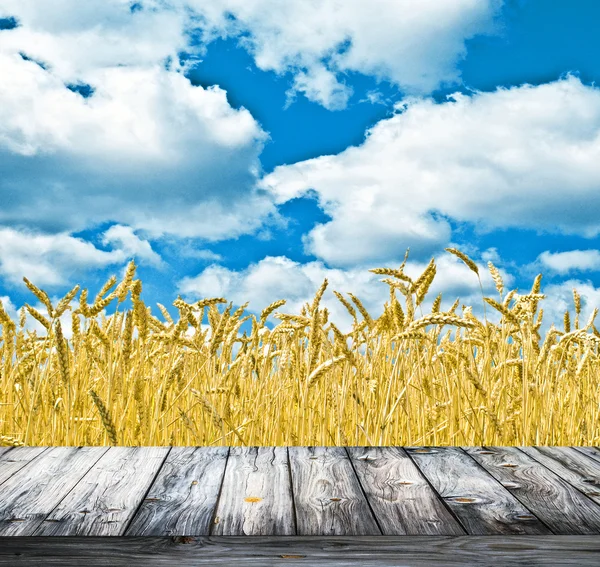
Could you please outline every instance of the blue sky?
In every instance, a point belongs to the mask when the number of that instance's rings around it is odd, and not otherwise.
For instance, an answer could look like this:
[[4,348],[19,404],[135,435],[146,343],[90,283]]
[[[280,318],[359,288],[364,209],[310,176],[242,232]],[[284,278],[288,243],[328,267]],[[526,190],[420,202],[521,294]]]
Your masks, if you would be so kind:
[[[333,289],[356,293],[377,315],[388,290],[367,269],[401,262],[407,246],[412,250],[407,272],[417,275],[435,255],[439,273],[431,293],[442,292],[447,306],[457,297],[481,311],[479,283],[444,247],[455,245],[471,255],[485,273],[488,260],[500,268],[508,287],[527,290],[536,274],[543,271],[548,320],[559,321],[576,286],[584,298],[584,315],[600,304],[600,89],[600,41],[596,28],[600,7],[595,1],[490,0],[422,1],[323,1],[224,0],[64,1],[43,5],[32,0],[0,0],[0,298],[13,312],[31,298],[21,281],[24,275],[57,298],[77,282],[95,292],[111,273],[121,274],[130,257],[137,261],[147,302],[169,305],[178,293],[189,299],[220,295],[258,311],[274,299],[288,298],[288,311],[297,311],[327,276]],[[345,317],[330,291],[324,300],[336,317]],[[484,291],[495,294],[491,277],[483,275]]]

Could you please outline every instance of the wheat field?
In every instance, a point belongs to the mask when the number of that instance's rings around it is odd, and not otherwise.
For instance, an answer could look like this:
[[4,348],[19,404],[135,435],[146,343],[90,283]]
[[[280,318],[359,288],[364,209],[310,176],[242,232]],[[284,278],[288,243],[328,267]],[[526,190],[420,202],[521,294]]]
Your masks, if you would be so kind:
[[[400,268],[373,268],[389,287],[390,295],[379,317],[374,319],[355,295],[333,292],[354,319],[350,333],[343,334],[320,305],[328,280],[298,315],[281,312],[284,299],[265,307],[260,316],[244,315],[248,303],[236,309],[223,298],[204,299],[192,304],[177,298],[178,320],[173,320],[164,306],[158,303],[159,319],[141,299],[142,285],[132,260],[121,282],[113,275],[89,304],[87,290],[76,286],[54,306],[46,293],[24,278],[25,284],[47,311],[46,315],[26,304],[14,322],[0,304],[1,345],[0,384],[0,444],[68,446],[89,445],[404,445],[595,445],[599,441],[600,371],[599,352],[600,334],[594,324],[597,309],[585,326],[580,327],[581,300],[574,289],[574,322],[568,310],[560,324],[541,337],[541,274],[535,279],[530,293],[506,292],[500,273],[492,263],[487,263],[498,292],[497,299],[482,296],[486,308],[499,312],[499,324],[478,320],[467,306],[458,314],[458,299],[449,311],[440,311],[441,295],[434,299],[430,313],[422,314],[422,305],[437,271],[434,258],[416,281],[404,274],[408,251]],[[478,266],[460,250],[446,249],[462,260],[479,279]],[[40,335],[25,329],[27,318],[35,318],[46,331]],[[71,339],[67,340],[60,322],[71,312]],[[252,332],[240,334],[240,326],[251,320]],[[268,317],[278,320],[273,329],[265,325]],[[108,317],[104,310],[113,303],[116,311]],[[207,315],[209,327],[201,325]]]

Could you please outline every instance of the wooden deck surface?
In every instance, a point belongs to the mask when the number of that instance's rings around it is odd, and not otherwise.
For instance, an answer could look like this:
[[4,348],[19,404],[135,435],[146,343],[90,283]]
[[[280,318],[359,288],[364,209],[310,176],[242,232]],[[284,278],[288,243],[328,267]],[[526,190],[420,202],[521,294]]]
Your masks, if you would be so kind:
[[25,447],[0,450],[0,565],[169,565],[228,565],[238,560],[245,565],[288,565],[294,561],[310,565],[450,565],[490,564],[493,558],[503,565],[600,565],[600,449],[591,447],[288,447]]

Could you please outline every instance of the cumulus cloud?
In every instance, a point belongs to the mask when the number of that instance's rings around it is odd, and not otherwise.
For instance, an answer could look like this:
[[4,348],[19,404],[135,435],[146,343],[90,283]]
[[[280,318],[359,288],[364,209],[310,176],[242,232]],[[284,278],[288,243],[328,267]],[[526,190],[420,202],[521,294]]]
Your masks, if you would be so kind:
[[428,93],[442,84],[456,82],[461,78],[455,64],[466,55],[465,40],[477,34],[493,31],[493,18],[498,12],[502,2],[494,0],[456,0],[452,2],[439,2],[435,0],[329,0],[319,1],[291,0],[284,2],[273,0],[223,0],[217,3],[210,3],[199,0],[189,0],[182,2],[195,8],[200,18],[205,41],[222,36],[242,36],[242,43],[254,57],[256,65],[261,69],[294,74],[292,92],[301,92],[308,98],[331,109],[343,108],[352,92],[343,80],[344,73],[357,72],[387,80],[399,86],[403,91],[414,94]]
[[5,311],[14,322],[18,316],[17,310],[10,297],[6,296],[0,296],[0,303]]
[[264,0],[250,3],[233,0],[211,3],[188,0],[144,0],[135,4],[125,0],[79,2],[68,0],[45,4],[30,0],[4,0],[0,9],[3,16],[14,18],[16,27],[0,32],[0,189],[4,198],[0,221],[4,226],[34,226],[51,234],[77,231],[108,220],[143,231],[156,238],[167,235],[217,241],[257,231],[268,219],[278,219],[271,196],[254,189],[261,172],[259,155],[268,136],[245,108],[233,109],[220,87],[193,87],[185,77],[180,52],[199,53],[216,37],[235,36],[252,53],[260,69],[292,74],[292,95],[299,91],[331,108],[342,108],[350,93],[340,77],[349,70],[385,77],[408,90],[427,91],[442,82],[457,80],[455,61],[464,55],[464,39],[488,28],[500,2],[465,0],[442,6],[432,1],[380,1],[376,10],[358,2],[281,3]]
[[[4,310],[16,325],[20,318],[20,312],[27,303],[48,319],[51,319],[46,306],[39,302],[31,293],[18,309],[8,296],[0,296],[0,302]],[[46,336],[48,331],[39,321],[27,313],[24,327],[25,331],[36,332],[38,336]],[[67,309],[59,318],[65,338],[70,340],[73,336],[72,329],[72,319],[71,310]],[[50,296],[51,302],[55,307],[62,297],[54,296]],[[101,314],[106,316],[106,310],[102,310]]]
[[600,250],[591,249],[589,250],[576,250],[554,253],[546,251],[539,255],[537,260],[541,265],[550,269],[560,274],[566,274],[573,271],[595,271],[600,270]]
[[188,242],[182,241],[178,241],[174,246],[175,253],[182,258],[190,258],[207,261],[208,262],[217,262],[223,260],[223,256],[208,249],[200,249]]
[[[389,286],[379,281],[383,278],[368,271],[371,266],[346,269],[327,268],[320,260],[302,264],[283,256],[269,257],[238,271],[213,264],[195,277],[186,277],[179,282],[179,292],[192,301],[204,297],[224,297],[238,305],[250,301],[249,310],[258,313],[275,299],[287,299],[286,305],[281,308],[282,312],[298,314],[305,303],[312,301],[317,290],[326,277],[330,284],[323,297],[323,304],[331,313],[330,319],[340,324],[343,329],[350,329],[352,319],[331,291],[355,294],[365,305],[374,318],[381,315],[384,303],[389,300]],[[473,305],[475,314],[482,311],[481,292],[477,278],[453,256],[445,255],[436,259],[437,274],[422,308],[424,313],[428,311],[437,294],[443,293],[442,309],[449,308],[458,296],[465,305]],[[427,262],[414,262],[408,261],[405,272],[415,280],[427,266]],[[496,293],[493,282],[485,267],[480,264],[480,269],[484,291],[488,295]],[[502,270],[506,285],[510,286],[514,281],[513,276]],[[400,265],[399,261],[392,265]]]
[[147,231],[156,236],[168,234],[218,239],[253,231],[272,210],[269,200],[251,192],[259,170],[258,155],[267,136],[246,109],[232,109],[227,102],[226,93],[217,87],[205,88],[192,86],[184,76],[156,67],[145,69],[111,68],[95,72],[95,95],[86,99],[66,88],[59,78],[18,55],[0,52],[0,77],[11,77],[0,82],[0,188],[5,198],[0,214],[0,222],[7,224],[34,224],[48,231],[80,230],[92,224],[110,220]]
[[[25,325],[24,329],[31,332],[35,331],[38,336],[46,336],[48,332],[46,328],[36,319],[27,312]],[[73,337],[72,327],[72,314],[69,308],[59,317],[64,337],[69,340]],[[22,304],[27,303],[35,309],[46,318],[50,320],[51,318],[46,307],[32,295]],[[62,297],[54,296],[50,296],[50,300],[55,307]],[[13,318],[15,322],[19,320],[19,315],[17,312]],[[102,315],[106,315],[106,310],[102,310]]]
[[[576,289],[581,297],[582,311],[580,317],[580,327],[586,325],[595,308],[600,308],[600,288],[595,287],[590,281],[584,281],[577,279],[569,279],[569,280],[546,286],[542,285],[542,293],[546,294],[546,299],[541,302],[539,307],[544,309],[544,319],[540,330],[542,335],[546,333],[552,324],[560,330],[563,331],[563,319],[565,311],[568,309],[571,315],[572,326],[575,315],[573,289]],[[596,319],[595,325],[598,326],[598,319]]]
[[309,252],[335,266],[348,266],[369,260],[381,261],[395,256],[395,249],[409,246],[417,255],[429,254],[444,245],[450,237],[450,220],[475,223],[482,230],[513,227],[562,232],[592,237],[600,232],[600,89],[582,84],[578,78],[571,76],[555,82],[534,86],[527,85],[471,95],[454,94],[447,102],[437,104],[431,99],[416,99],[398,105],[395,115],[378,123],[368,131],[364,143],[335,155],[324,156],[290,165],[279,166],[262,180],[262,186],[273,194],[278,204],[315,190],[322,208],[333,220],[316,226],[306,237],[305,244]]
[[144,0],[145,10],[131,10],[132,1],[126,0],[58,0],[48,3],[31,0],[3,0],[0,9],[0,13],[15,18],[19,26],[0,34],[0,50],[7,52],[20,52],[49,67],[54,75],[66,82],[75,82],[86,79],[95,70],[119,66],[143,67],[163,62],[170,58],[176,63],[178,51],[184,49],[189,41],[185,34],[186,14],[182,11],[170,10],[159,0]]
[[167,234],[217,240],[255,231],[274,210],[268,198],[252,191],[260,170],[259,156],[267,135],[246,109],[232,109],[222,88],[193,86],[181,71],[178,54],[188,46],[189,11],[162,2],[144,1],[141,10],[131,10],[131,2],[120,0],[82,2],[62,0],[51,5],[27,0],[5,1],[0,9],[4,15],[14,16],[17,27],[0,32],[0,190],[4,198],[0,214],[0,224],[34,226],[46,232],[73,232],[108,220],[143,230],[156,237]]
[[149,242],[140,238],[136,235],[131,227],[120,225],[114,225],[104,232],[102,241],[104,245],[110,245],[115,248],[120,250],[125,254],[131,257],[136,257],[152,265],[160,266],[162,262],[160,257],[152,248]]
[[[177,55],[184,50],[200,56],[206,45],[218,37],[235,37],[249,51],[259,69],[292,74],[291,95],[298,92],[330,109],[344,108],[352,91],[342,80],[346,72],[357,72],[391,81],[408,93],[428,93],[444,83],[455,83],[461,78],[455,64],[466,55],[465,40],[478,34],[492,32],[502,0],[457,0],[441,3],[434,0],[376,0],[366,3],[361,0],[288,1],[266,0],[222,0],[215,2],[200,0],[140,0],[133,11],[130,0],[62,0],[45,5],[35,0],[5,0],[0,10],[17,20],[21,25],[2,36],[3,49],[26,52],[28,56],[45,63],[63,80],[76,82],[95,69],[119,66],[141,67],[167,61],[175,68],[182,68]],[[190,45],[190,36],[200,36],[200,41]]]
[[239,271],[231,270],[219,265],[210,265],[198,276],[184,278],[179,285],[179,292],[190,298],[221,296],[239,305],[250,300],[249,310],[258,313],[275,299],[287,299],[286,305],[281,308],[281,312],[299,313],[304,303],[311,300],[325,278],[329,280],[331,288],[325,294],[323,304],[332,310],[333,315],[338,318],[347,319],[344,309],[330,291],[334,289],[341,292],[350,291],[356,294],[370,307],[377,308],[376,300],[382,295],[374,284],[375,278],[366,270],[353,270],[345,271],[326,268],[321,262],[297,263],[285,257],[268,257]]
[[[189,300],[196,300],[202,297],[224,297],[238,305],[250,300],[248,311],[258,313],[275,299],[288,299],[287,304],[278,310],[282,312],[298,314],[305,302],[312,302],[315,293],[326,277],[329,281],[329,286],[323,297],[322,303],[331,313],[330,319],[346,333],[351,329],[352,319],[331,291],[350,292],[358,296],[374,318],[380,316],[385,302],[389,300],[389,287],[380,281],[384,277],[369,273],[369,266],[346,269],[327,268],[323,263],[318,261],[302,264],[285,257],[268,257],[242,270],[231,270],[219,265],[212,265],[196,276],[185,278],[179,282],[178,291]],[[435,297],[442,292],[442,310],[449,309],[457,298],[461,301],[457,313],[462,313],[461,305],[471,306],[473,314],[483,321],[484,307],[477,277],[457,258],[447,254],[436,257],[437,275],[422,306],[423,313],[429,313]],[[574,318],[573,289],[577,289],[582,301],[581,326],[585,325],[595,307],[600,308],[600,289],[588,281],[570,279],[563,282],[546,285],[542,282],[541,292],[547,296],[538,306],[545,311],[540,332],[543,338],[552,324],[561,329],[564,312],[568,309]],[[497,290],[484,262],[477,261],[482,281],[484,295],[498,300]],[[404,271],[415,280],[423,271],[427,263],[409,260]],[[516,277],[501,267],[500,272],[505,284],[505,294],[515,287]],[[501,315],[487,304],[485,310],[489,321],[499,323]],[[521,294],[529,293],[531,282],[517,291]],[[489,250],[480,256],[491,256]],[[494,261],[501,265],[496,256]],[[398,292],[399,299],[404,300]]]
[[154,263],[161,260],[152,250],[149,243],[138,238],[125,227],[113,227],[105,233],[105,242],[112,245],[113,250],[107,251],[96,248],[92,243],[65,233],[53,234],[45,234],[9,228],[0,228],[0,279],[18,285],[24,276],[39,285],[58,286],[68,283],[71,276],[81,271],[106,267],[111,265],[122,264],[134,256],[144,262]]

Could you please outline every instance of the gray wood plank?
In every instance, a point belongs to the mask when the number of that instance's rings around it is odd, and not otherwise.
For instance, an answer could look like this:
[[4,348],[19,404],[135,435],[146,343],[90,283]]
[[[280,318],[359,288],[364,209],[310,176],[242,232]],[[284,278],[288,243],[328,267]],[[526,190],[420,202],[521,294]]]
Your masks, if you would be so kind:
[[32,535],[38,526],[70,490],[75,486],[107,449],[102,447],[56,447],[44,452],[9,478],[0,488],[1,493],[0,504],[0,535]]
[[109,449],[40,525],[33,535],[45,536],[90,535],[115,536],[123,533],[150,486],[169,451],[169,447],[115,447]]
[[381,531],[375,519],[363,492],[358,479],[346,452],[343,447],[288,447],[292,472],[292,481],[297,523],[297,535],[380,535]]
[[14,447],[0,446],[0,458],[13,448]]
[[576,450],[583,453],[592,458],[595,460],[600,462],[600,450],[596,447],[591,447],[587,446],[589,447],[572,447]]
[[551,534],[550,530],[534,516],[526,507],[461,449],[457,447],[438,447],[434,448],[422,447],[420,448],[406,448],[407,452],[437,492],[444,500],[463,525],[470,535],[516,534]]
[[197,567],[202,566],[229,567],[236,565],[247,567],[277,567],[295,565],[340,567],[460,567],[476,565],[511,567],[597,567],[600,563],[600,538],[592,536],[470,536],[448,537],[441,536],[309,537],[252,537],[201,537],[195,538],[141,537],[48,537],[0,538],[0,565],[10,567],[153,567]]
[[465,535],[465,531],[456,519],[449,511],[413,462],[401,447],[348,447],[348,452],[362,486],[384,535]]
[[47,447],[17,447],[3,454],[0,458],[0,485],[4,483],[4,482],[48,449]]
[[160,470],[158,475],[125,533],[128,536],[209,535],[211,522],[213,517],[229,451],[227,447],[173,447]]
[[286,447],[232,447],[228,459],[214,522],[211,529],[211,534],[232,536],[251,535],[295,535],[294,511],[287,452]]
[[557,475],[515,447],[487,447],[483,448],[472,447],[465,449],[476,460],[509,491],[514,495],[556,534],[569,535],[583,535],[600,534],[600,507]]
[[571,447],[518,447],[523,451],[559,476],[595,502],[600,504],[600,463]]

